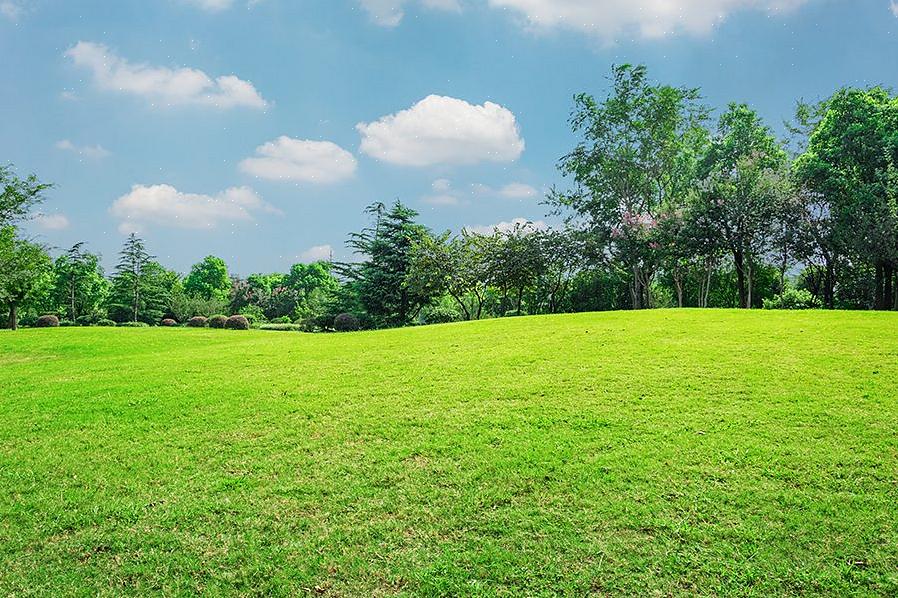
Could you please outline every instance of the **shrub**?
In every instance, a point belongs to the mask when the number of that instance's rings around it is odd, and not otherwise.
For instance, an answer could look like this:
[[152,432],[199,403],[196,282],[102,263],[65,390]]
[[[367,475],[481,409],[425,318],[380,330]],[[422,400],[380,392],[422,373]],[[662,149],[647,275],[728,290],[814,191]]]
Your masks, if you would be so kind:
[[194,316],[187,321],[186,326],[191,327],[199,328],[207,326],[207,318],[203,316]]
[[253,325],[258,324],[265,323],[267,320],[263,311],[261,308],[255,305],[247,305],[240,309],[237,315],[241,315],[247,319],[249,323]]
[[79,326],[90,326],[95,325],[98,319],[95,315],[82,315],[75,318],[75,323]]
[[43,328],[46,327],[58,327],[60,324],[58,317],[54,315],[45,315],[38,317],[34,324],[35,327]]
[[269,323],[260,325],[259,330],[285,331],[303,331],[304,329],[303,324],[283,323]]
[[522,311],[516,310],[509,310],[504,313],[504,317],[517,317],[523,315]]
[[131,321],[127,322],[120,322],[117,327],[131,327],[136,328],[149,327],[148,323],[142,322],[138,322]]
[[60,320],[58,325],[61,327],[72,327],[77,326],[76,322],[69,320]]
[[808,290],[804,289],[787,288],[783,293],[776,295],[772,298],[765,298],[763,302],[764,309],[795,310],[815,309],[820,307],[819,301]]
[[334,318],[334,329],[339,332],[344,332],[359,330],[359,321],[357,317],[350,313],[342,313]]
[[225,326],[229,329],[234,330],[248,330],[250,327],[249,320],[245,316],[237,314],[239,315],[234,315],[227,318]]
[[462,315],[453,307],[441,305],[437,305],[425,311],[422,315],[422,319],[425,324],[434,324],[456,322],[462,320]]
[[270,321],[271,324],[291,324],[292,322],[291,318],[288,316],[280,316],[282,317],[275,318],[271,320]]
[[161,321],[161,325],[165,327],[173,327],[178,326],[178,322],[173,319],[169,318],[166,318]]
[[207,322],[210,328],[220,329],[224,329],[228,319],[227,316],[222,315],[218,314],[210,317]]
[[108,319],[104,318],[97,321],[96,325],[98,326],[107,327],[112,327],[116,326],[116,322],[110,319]]

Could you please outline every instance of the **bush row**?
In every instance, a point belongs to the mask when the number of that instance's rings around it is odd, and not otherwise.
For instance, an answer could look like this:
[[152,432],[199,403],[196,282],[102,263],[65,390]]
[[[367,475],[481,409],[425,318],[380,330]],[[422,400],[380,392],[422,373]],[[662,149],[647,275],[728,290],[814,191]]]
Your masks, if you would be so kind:
[[[82,326],[149,327],[146,322],[125,322],[117,323],[109,319],[98,319],[90,317],[80,317],[74,321],[61,320],[55,315],[48,314],[39,317],[34,323],[34,327],[42,328],[51,327]],[[188,327],[198,328],[207,327],[217,329],[249,330],[251,326],[250,321],[242,314],[227,316],[219,314],[208,318],[201,316],[192,317],[184,325]],[[274,321],[257,326],[262,330],[285,331],[305,331],[306,327],[299,323],[293,323],[287,318],[279,318]],[[360,322],[354,314],[344,313],[336,317],[333,324],[334,330],[341,332],[354,331],[360,329]],[[176,327],[180,325],[175,319],[165,318],[159,324],[164,327]]]

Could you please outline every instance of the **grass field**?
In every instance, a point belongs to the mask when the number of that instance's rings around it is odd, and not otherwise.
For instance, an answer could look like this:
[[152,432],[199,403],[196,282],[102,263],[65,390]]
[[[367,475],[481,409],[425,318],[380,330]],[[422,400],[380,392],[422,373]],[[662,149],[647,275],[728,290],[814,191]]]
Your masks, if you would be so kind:
[[0,333],[0,595],[237,594],[393,595],[687,595],[898,595],[898,313],[652,311],[514,319],[343,335],[167,329],[62,328]]

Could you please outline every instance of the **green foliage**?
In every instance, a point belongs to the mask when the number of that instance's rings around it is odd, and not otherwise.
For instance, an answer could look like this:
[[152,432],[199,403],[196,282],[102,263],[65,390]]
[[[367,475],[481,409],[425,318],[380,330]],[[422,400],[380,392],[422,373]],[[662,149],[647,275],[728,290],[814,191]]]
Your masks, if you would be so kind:
[[185,293],[188,297],[202,299],[207,301],[214,300],[221,302],[227,302],[231,288],[231,282],[225,262],[220,258],[213,256],[207,256],[200,262],[193,265],[183,284]]
[[261,308],[255,305],[247,305],[240,310],[239,315],[244,316],[252,325],[263,323],[267,321],[265,314]]
[[267,323],[259,326],[259,330],[278,331],[306,331],[302,324],[286,323]]
[[180,282],[177,274],[167,270],[157,262],[152,261],[154,256],[148,255],[143,240],[132,233],[125,242],[120,257],[116,272],[113,277],[108,303],[108,311],[111,318],[120,322],[129,320],[156,324],[169,310],[169,304],[172,293]]
[[52,184],[42,183],[37,179],[36,175],[32,174],[23,179],[17,176],[11,165],[5,166],[0,165],[0,229],[13,225],[28,217],[32,209],[44,201],[44,192],[52,188]]
[[51,261],[43,246],[17,237],[15,228],[8,226],[0,229],[0,304],[8,309],[8,327],[15,330],[18,326],[18,310],[37,298],[43,289],[49,285],[51,269]]
[[233,315],[228,317],[225,323],[225,328],[233,330],[250,330],[250,322],[245,316],[241,315]]
[[110,284],[106,279],[98,255],[83,251],[84,243],[77,243],[65,253],[57,258],[54,263],[51,296],[54,305],[71,320],[77,321],[84,316],[94,321],[104,316],[104,305],[109,294]]
[[770,310],[797,310],[816,309],[820,307],[820,303],[810,292],[805,289],[797,289],[789,286],[785,291],[769,299],[764,299],[763,308]]
[[182,289],[175,287],[170,298],[168,309],[169,313],[178,321],[184,322],[195,316],[209,317],[228,310],[228,302],[219,298],[206,299],[201,297],[194,297],[190,296]]
[[103,318],[105,319],[101,319],[96,322],[96,326],[105,327],[112,327],[116,326],[116,322],[114,320]]
[[342,270],[345,276],[356,284],[359,299],[366,313],[372,320],[375,326],[400,326],[409,324],[423,306],[431,301],[433,295],[422,290],[408,287],[407,281],[412,262],[412,247],[426,237],[428,229],[414,221],[418,213],[398,202],[388,209],[382,202],[373,204],[365,211],[374,218],[374,224],[361,232],[350,235],[347,244],[363,257],[363,261],[356,264],[342,264]]
[[120,322],[116,325],[119,327],[128,328],[146,328],[150,326],[148,323],[140,321],[126,321],[124,322]]
[[464,315],[460,313],[456,305],[448,305],[444,303],[439,303],[432,306],[428,306],[422,309],[421,316],[422,323],[427,324],[434,324],[455,322],[467,319]]

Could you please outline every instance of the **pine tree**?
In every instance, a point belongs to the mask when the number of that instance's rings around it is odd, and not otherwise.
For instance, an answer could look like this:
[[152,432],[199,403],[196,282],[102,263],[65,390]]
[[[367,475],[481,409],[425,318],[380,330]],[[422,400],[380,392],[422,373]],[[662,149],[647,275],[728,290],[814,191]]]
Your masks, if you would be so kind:
[[113,279],[113,286],[110,302],[110,311],[119,313],[119,319],[126,319],[120,316],[124,313],[133,321],[156,322],[166,311],[166,283],[167,271],[154,261],[154,257],[147,252],[143,240],[132,233],[124,243]]

